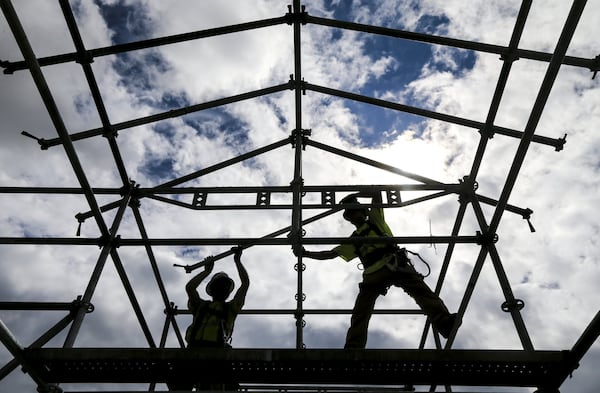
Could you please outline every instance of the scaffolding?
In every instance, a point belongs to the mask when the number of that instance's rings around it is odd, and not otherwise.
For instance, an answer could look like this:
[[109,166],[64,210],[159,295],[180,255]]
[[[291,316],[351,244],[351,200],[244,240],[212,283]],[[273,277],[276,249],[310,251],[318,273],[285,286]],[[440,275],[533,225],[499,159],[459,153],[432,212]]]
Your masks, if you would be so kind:
[[[62,145],[80,187],[0,187],[0,194],[79,194],[85,197],[90,210],[75,216],[80,223],[93,218],[102,236],[96,238],[0,237],[0,245],[56,245],[101,247],[95,267],[84,293],[71,302],[0,302],[0,310],[53,310],[65,312],[65,317],[25,348],[1,322],[0,339],[15,358],[0,370],[0,381],[20,366],[29,374],[41,392],[61,392],[60,383],[92,382],[149,383],[148,392],[174,376],[183,380],[191,378],[190,370],[203,370],[202,378],[219,382],[232,378],[249,390],[354,391],[358,390],[401,391],[419,385],[451,391],[451,386],[517,386],[537,388],[539,393],[555,393],[573,370],[600,333],[600,315],[596,315],[577,343],[569,350],[543,351],[535,350],[521,314],[524,302],[514,296],[496,245],[498,227],[504,212],[516,213],[528,222],[533,211],[508,203],[530,144],[542,144],[560,151],[567,140],[536,135],[536,128],[561,65],[581,67],[596,73],[600,68],[600,59],[565,56],[586,1],[574,0],[553,53],[519,49],[519,44],[532,0],[523,0],[508,46],[493,45],[314,16],[297,0],[279,17],[92,49],[85,47],[69,0],[59,0],[76,51],[37,58],[10,0],[0,0],[1,7],[24,60],[1,62],[5,75],[28,70],[47,110],[58,136],[52,139],[41,139],[25,131],[23,135],[35,139],[43,150]],[[480,250],[460,303],[458,318],[463,318],[486,258],[490,258],[505,299],[502,309],[511,316],[521,344],[522,350],[452,350],[458,325],[444,345],[427,321],[417,350],[341,350],[304,348],[304,316],[350,314],[347,309],[307,309],[305,304],[302,255],[297,258],[296,308],[243,310],[243,314],[270,315],[291,315],[296,319],[295,349],[182,350],[166,347],[167,335],[174,331],[182,348],[184,344],[176,316],[190,311],[177,308],[162,283],[160,264],[153,252],[155,246],[241,246],[282,245],[296,247],[370,241],[335,237],[303,237],[303,227],[343,210],[347,205],[338,202],[342,193],[373,190],[387,196],[383,203],[372,207],[399,208],[449,195],[458,195],[460,205],[451,234],[444,236],[399,236],[375,240],[397,244],[448,244],[435,290],[439,295],[457,243],[471,244]],[[477,121],[319,85],[303,80],[301,34],[305,25],[315,25],[499,55],[502,65],[485,122]],[[288,81],[269,87],[117,123],[110,122],[91,63],[97,58],[279,25],[289,25],[293,32],[293,71]],[[295,128],[288,137],[189,174],[151,187],[142,187],[130,179],[115,137],[120,131],[255,98],[288,91],[293,92]],[[307,92],[328,95],[471,128],[481,135],[470,173],[455,184],[446,184],[316,141],[303,124],[302,99]],[[228,238],[149,238],[139,206],[145,198],[197,211],[282,209],[291,211],[291,225],[260,237]],[[149,348],[76,348],[74,344],[86,315],[94,311],[93,302],[95,291],[107,260],[113,261]],[[188,187],[185,183],[285,146],[294,148],[294,174],[289,186]],[[103,126],[73,133],[66,126],[43,72],[43,67],[67,63],[80,64]],[[411,184],[304,186],[302,174],[303,152],[310,147],[413,180]],[[514,60],[527,59],[548,64],[524,131],[497,126],[494,122]],[[142,247],[145,251],[165,306],[164,330],[158,342],[152,334],[120,256],[121,247]],[[519,146],[498,200],[477,193],[478,173],[489,139],[498,134],[519,140]],[[73,142],[98,137],[106,139],[123,185],[112,188],[94,188],[80,162]],[[210,204],[209,194],[256,195],[256,203]],[[132,212],[141,235],[139,239],[121,237],[119,229],[127,208]],[[465,215],[470,206],[481,229],[470,236],[459,235]],[[184,267],[187,273],[233,254],[231,250]],[[44,348],[45,344],[63,331],[68,331],[63,348]],[[273,193],[291,194],[291,203],[271,203]],[[380,314],[420,314],[413,310],[374,310]],[[436,349],[425,349],[427,335],[434,335]],[[304,202],[307,192],[320,197],[320,202]],[[411,199],[400,198],[413,191],[429,194]],[[191,195],[191,204],[168,196]],[[97,197],[108,196],[115,201],[101,205]],[[482,204],[494,209],[490,218],[485,215]],[[116,211],[111,223],[102,213]],[[324,212],[306,217],[311,208]]]

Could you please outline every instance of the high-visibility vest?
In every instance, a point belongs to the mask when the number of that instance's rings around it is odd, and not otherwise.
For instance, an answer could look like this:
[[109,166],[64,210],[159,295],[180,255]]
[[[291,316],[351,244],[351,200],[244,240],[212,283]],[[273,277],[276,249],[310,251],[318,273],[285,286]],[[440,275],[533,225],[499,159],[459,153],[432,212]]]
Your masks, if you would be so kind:
[[209,346],[225,347],[231,339],[235,317],[230,311],[230,305],[226,302],[203,301],[197,308],[194,313],[193,321],[186,331],[186,340],[190,345],[195,344],[204,344]]
[[[369,267],[387,255],[393,255],[398,251],[398,247],[396,245],[387,243],[362,243],[360,244],[354,244],[355,252],[361,261],[362,264],[365,269]],[[366,221],[366,225],[364,227],[354,231],[351,237],[388,236],[376,225],[370,221]]]

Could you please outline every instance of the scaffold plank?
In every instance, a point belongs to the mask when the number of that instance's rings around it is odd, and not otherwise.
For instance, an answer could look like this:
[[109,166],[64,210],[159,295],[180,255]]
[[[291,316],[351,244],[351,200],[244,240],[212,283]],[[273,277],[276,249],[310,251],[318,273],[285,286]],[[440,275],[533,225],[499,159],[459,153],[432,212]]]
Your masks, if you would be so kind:
[[50,349],[25,349],[25,356],[47,382],[70,383],[86,382],[107,383],[128,383],[182,381],[261,383],[407,385],[519,386],[528,387],[559,386],[570,371],[569,351],[475,350],[419,350],[415,349],[391,350],[386,349],[362,350],[322,349],[192,349],[88,348]]

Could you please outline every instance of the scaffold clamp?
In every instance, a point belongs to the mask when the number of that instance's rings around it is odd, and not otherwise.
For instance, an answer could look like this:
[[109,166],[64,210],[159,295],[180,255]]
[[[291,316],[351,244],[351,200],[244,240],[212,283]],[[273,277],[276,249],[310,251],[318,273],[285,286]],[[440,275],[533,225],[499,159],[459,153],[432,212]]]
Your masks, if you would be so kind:
[[523,309],[525,305],[524,301],[520,299],[514,299],[512,300],[508,300],[502,303],[501,307],[502,311],[507,312],[515,311],[519,311]]
[[178,306],[176,306],[174,302],[170,302],[168,307],[164,309],[164,314],[171,317],[178,314]]
[[460,194],[459,195],[459,202],[464,203],[471,202],[473,199],[475,193],[478,188],[478,182],[473,180],[469,176],[465,176],[461,179],[458,179],[460,185],[462,185]]
[[24,130],[20,133],[25,136],[33,139],[37,141],[37,142],[40,146],[42,150],[46,150],[48,149],[48,145],[46,140],[42,138],[39,138]]
[[95,309],[94,305],[92,303],[88,302],[84,302],[82,301],[82,297],[80,294],[71,304],[71,312],[75,312],[79,310],[80,309],[84,308],[86,313],[92,313]]
[[295,148],[296,144],[296,141],[298,137],[300,135],[302,143],[302,150],[306,150],[307,141],[308,137],[312,135],[312,129],[301,129],[299,134],[298,136],[298,130],[294,129],[291,134],[290,141],[291,139],[292,148]]
[[527,208],[528,209],[525,209],[524,213],[522,216],[527,222],[530,230],[532,233],[536,232],[536,231],[531,222],[530,219],[533,212],[531,209]]
[[307,14],[305,5],[301,5],[301,8],[299,13],[293,12],[293,8],[292,4],[287,6],[289,12],[285,14],[286,23],[291,26],[294,22],[298,22],[304,25],[307,23],[307,19],[308,13]]
[[94,60],[92,54],[88,51],[78,51],[75,58],[75,62],[79,64],[90,64],[94,62]]
[[558,138],[556,143],[555,146],[555,151],[559,152],[559,151],[563,150],[564,146],[566,143],[567,132],[565,134],[562,138]]
[[478,238],[477,243],[479,245],[486,245],[496,243],[499,239],[498,235],[495,233],[486,232],[485,234],[481,233],[480,231],[476,231],[476,237]]

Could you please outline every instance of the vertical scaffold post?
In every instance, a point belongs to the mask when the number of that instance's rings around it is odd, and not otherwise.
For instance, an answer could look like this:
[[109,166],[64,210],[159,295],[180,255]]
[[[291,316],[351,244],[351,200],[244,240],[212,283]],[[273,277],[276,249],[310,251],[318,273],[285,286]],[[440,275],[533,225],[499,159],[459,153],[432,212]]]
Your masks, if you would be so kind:
[[[302,123],[302,85],[300,37],[301,22],[300,18],[301,12],[300,0],[294,0],[292,9],[293,17],[294,56],[295,120],[295,130],[293,134],[293,142],[295,155],[294,166],[294,177],[292,183],[292,192],[293,196],[292,207],[292,219],[291,240],[293,243],[293,247],[299,247],[302,234],[302,189],[303,185],[302,172],[302,152],[303,146]],[[299,349],[303,347],[303,302],[304,298],[303,291],[303,266],[302,257],[299,255],[296,266],[297,277],[296,312],[295,311],[296,325],[296,348]]]

